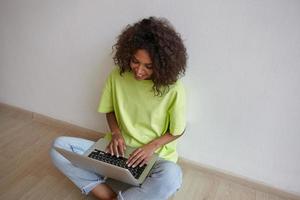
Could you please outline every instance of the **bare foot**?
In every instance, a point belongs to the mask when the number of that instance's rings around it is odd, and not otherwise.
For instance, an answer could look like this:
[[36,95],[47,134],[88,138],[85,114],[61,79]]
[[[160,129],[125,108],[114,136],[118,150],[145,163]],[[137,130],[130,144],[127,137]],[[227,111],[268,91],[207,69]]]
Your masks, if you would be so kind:
[[107,185],[105,184],[101,184],[99,185],[98,185],[91,191],[93,195],[97,197],[102,200],[112,200],[116,199],[117,194]]

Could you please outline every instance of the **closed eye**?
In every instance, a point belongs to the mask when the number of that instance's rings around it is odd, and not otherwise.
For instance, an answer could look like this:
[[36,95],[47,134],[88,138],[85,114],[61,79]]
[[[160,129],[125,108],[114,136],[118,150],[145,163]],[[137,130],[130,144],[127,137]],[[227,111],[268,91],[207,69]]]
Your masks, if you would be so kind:
[[131,61],[132,63],[137,64],[140,62],[134,58],[132,58]]
[[152,66],[152,64],[148,64],[144,66],[146,66],[146,68],[150,69],[154,68]]
[[[134,64],[140,64],[140,61],[138,60],[134,57],[132,57],[131,62]],[[152,63],[148,63],[146,64],[143,65],[148,69],[153,69]]]

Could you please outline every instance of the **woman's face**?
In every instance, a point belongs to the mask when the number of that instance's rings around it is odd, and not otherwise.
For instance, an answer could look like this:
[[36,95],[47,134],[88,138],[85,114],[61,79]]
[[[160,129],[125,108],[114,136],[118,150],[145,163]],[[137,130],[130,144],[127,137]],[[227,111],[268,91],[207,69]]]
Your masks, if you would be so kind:
[[150,80],[153,73],[152,62],[149,54],[146,50],[142,49],[140,49],[136,51],[136,52],[132,57],[130,62],[130,66],[134,75],[136,80]]

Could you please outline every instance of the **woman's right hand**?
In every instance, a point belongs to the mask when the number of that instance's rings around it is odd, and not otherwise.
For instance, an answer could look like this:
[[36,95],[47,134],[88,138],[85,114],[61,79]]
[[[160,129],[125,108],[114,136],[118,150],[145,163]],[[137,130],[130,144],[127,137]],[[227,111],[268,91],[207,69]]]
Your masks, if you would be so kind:
[[112,155],[116,155],[118,158],[121,155],[123,158],[126,147],[125,141],[121,133],[112,133],[112,138],[110,142],[106,148],[106,152],[110,153]]

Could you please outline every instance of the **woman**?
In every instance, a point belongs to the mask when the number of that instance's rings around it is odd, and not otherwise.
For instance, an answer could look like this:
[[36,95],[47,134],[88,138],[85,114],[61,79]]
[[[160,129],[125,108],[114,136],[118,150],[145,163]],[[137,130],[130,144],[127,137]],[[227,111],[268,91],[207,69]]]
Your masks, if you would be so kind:
[[[67,176],[86,194],[91,192],[100,199],[123,199],[128,200],[167,199],[181,187],[182,173],[180,168],[176,163],[178,156],[176,150],[176,139],[182,135],[185,129],[185,95],[183,86],[179,79],[185,72],[187,55],[181,38],[167,20],[151,17],[142,20],[132,25],[128,25],[119,36],[117,42],[114,46],[115,54],[114,59],[116,66],[110,74],[105,84],[99,106],[98,111],[106,114],[107,121],[111,132],[105,136],[111,139],[106,151],[113,155],[122,156],[127,145],[136,148],[127,161],[128,166],[135,167],[145,165],[153,153],[157,153],[160,158],[153,167],[149,175],[140,187],[132,186],[116,193],[105,183],[106,179],[100,175],[75,167],[52,148],[51,153],[54,164]],[[83,139],[70,137],[58,137],[52,145],[81,153],[85,152],[94,142]]]

